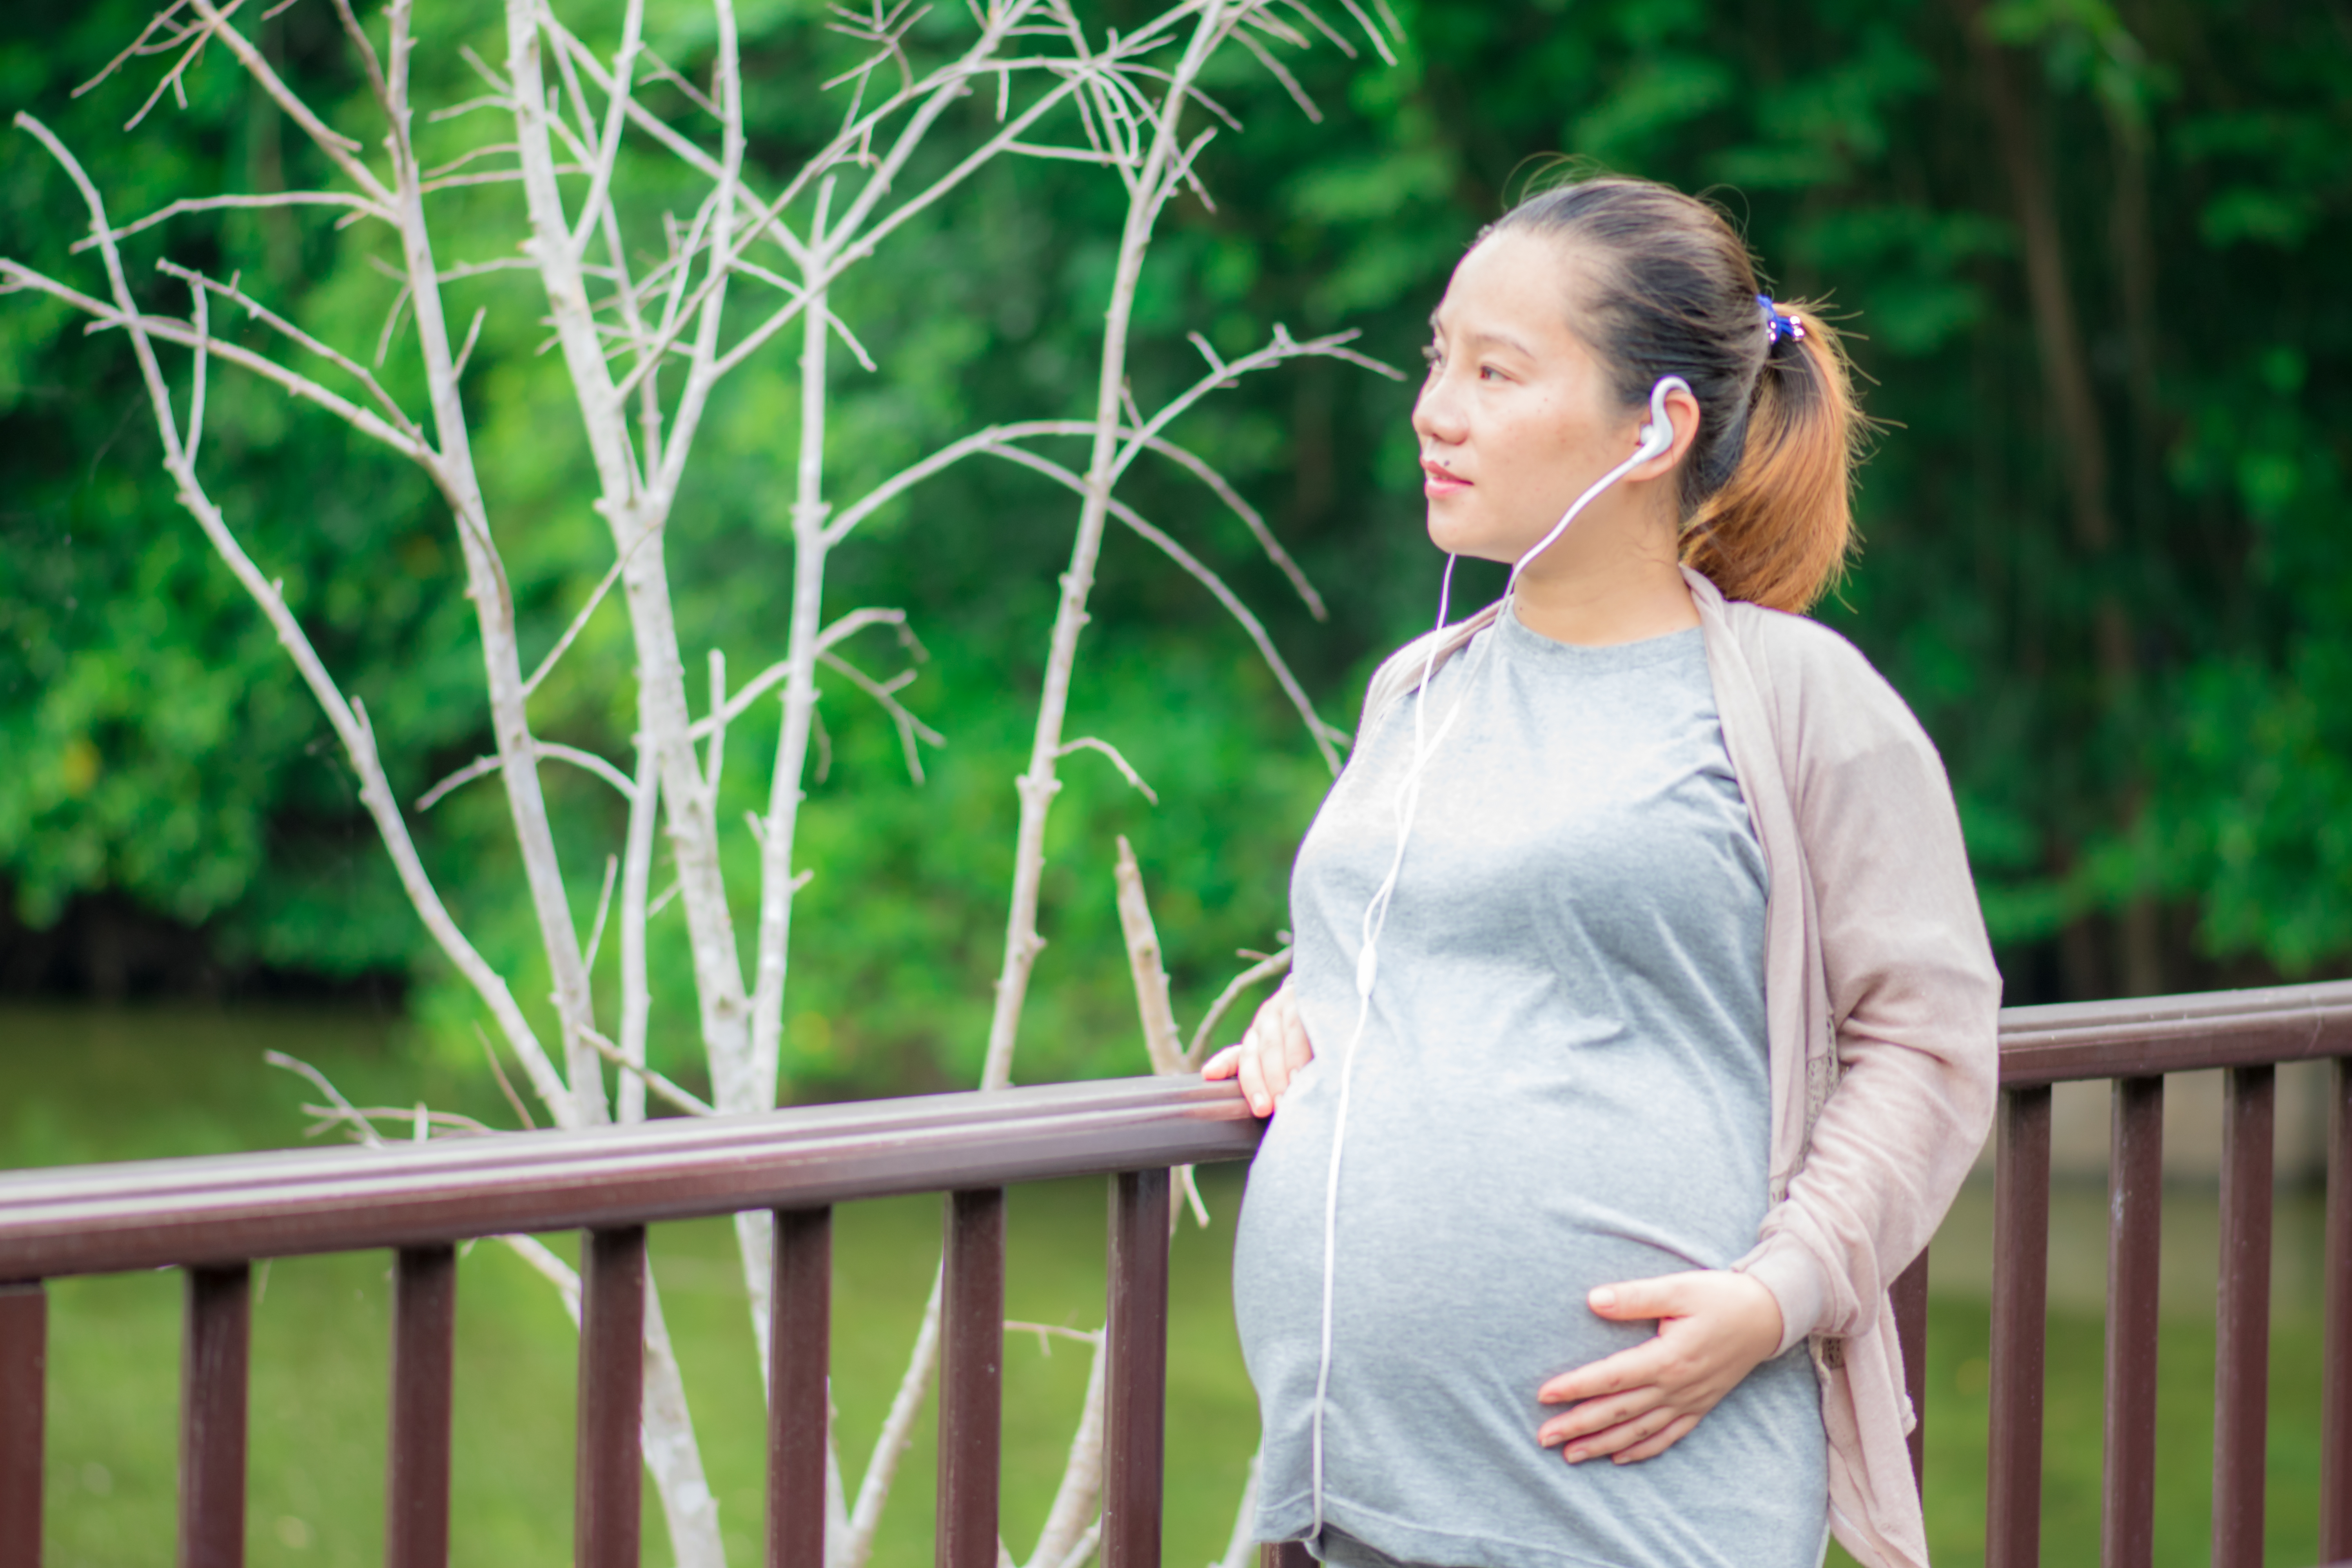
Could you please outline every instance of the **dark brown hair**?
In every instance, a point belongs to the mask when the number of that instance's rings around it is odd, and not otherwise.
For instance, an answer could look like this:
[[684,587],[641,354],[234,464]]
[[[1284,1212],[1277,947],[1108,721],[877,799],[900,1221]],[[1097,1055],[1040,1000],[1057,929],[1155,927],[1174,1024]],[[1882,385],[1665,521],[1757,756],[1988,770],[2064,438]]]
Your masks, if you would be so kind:
[[1845,355],[1833,330],[1809,305],[1782,303],[1777,309],[1801,334],[1775,333],[1762,306],[1753,260],[1721,211],[1705,202],[1650,181],[1610,176],[1580,179],[1530,195],[1480,236],[1517,231],[1558,239],[1576,257],[1572,325],[1610,367],[1617,395],[1629,405],[1644,403],[1658,378],[1676,374],[1687,381],[1703,413],[1699,432],[1680,470],[1684,562],[1707,575],[1727,596],[1792,612],[1806,609],[1840,578],[1852,548],[1850,475],[1866,425],[1853,399]]

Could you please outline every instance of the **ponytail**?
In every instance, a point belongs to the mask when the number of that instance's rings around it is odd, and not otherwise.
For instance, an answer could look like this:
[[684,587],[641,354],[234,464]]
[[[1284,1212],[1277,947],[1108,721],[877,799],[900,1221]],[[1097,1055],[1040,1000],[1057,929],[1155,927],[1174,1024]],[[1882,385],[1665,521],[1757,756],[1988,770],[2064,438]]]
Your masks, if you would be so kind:
[[1807,608],[1841,578],[1852,550],[1851,472],[1866,423],[1854,400],[1847,360],[1836,332],[1808,307],[1774,305],[1758,292],[1754,263],[1721,209],[1649,181],[1601,175],[1530,194],[1486,232],[1517,230],[1553,237],[1576,253],[1574,321],[1611,372],[1618,397],[1629,406],[1643,403],[1660,376],[1681,376],[1700,405],[1700,431],[1683,461],[1679,486],[1683,559],[1730,597],[1794,613]]
[[1841,580],[1853,549],[1849,480],[1863,427],[1843,349],[1832,329],[1802,306],[1781,305],[1777,310],[1800,330],[1772,342],[1759,374],[1737,465],[1727,480],[1699,503],[1684,531],[1683,560],[1707,576],[1727,597],[1801,613]]

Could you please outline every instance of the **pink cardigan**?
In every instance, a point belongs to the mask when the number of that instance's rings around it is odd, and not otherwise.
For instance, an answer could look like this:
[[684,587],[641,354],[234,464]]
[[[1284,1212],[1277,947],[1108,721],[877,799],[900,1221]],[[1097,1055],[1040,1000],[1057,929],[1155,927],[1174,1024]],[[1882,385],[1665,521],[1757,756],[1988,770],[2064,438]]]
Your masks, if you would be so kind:
[[[1996,1094],[2000,980],[1984,931],[1947,775],[1932,743],[1901,699],[1845,638],[1808,619],[1726,599],[1704,575],[1685,569],[1698,612],[1724,736],[1769,869],[1765,978],[1772,1101],[1770,1201],[1756,1248],[1734,1264],[1770,1289],[1782,1311],[1784,1351],[1810,1339],[1830,1447],[1830,1510],[1834,1534],[1865,1568],[1926,1568],[1928,1552],[1905,1437],[1913,1426],[1888,1287],[1927,1246],[1990,1131]],[[1364,728],[1419,681],[1430,646],[1423,637],[1391,658],[1372,678]],[[1436,636],[1441,663],[1493,618],[1493,607]]]

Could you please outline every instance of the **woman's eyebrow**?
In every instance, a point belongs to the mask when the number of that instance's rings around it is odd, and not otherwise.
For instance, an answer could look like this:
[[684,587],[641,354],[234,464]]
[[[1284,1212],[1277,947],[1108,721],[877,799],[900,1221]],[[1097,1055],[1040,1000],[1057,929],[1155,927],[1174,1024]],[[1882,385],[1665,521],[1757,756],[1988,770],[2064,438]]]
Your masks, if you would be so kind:
[[[1491,329],[1480,329],[1466,333],[1467,342],[1473,345],[1493,345],[1510,350],[1530,359],[1537,357],[1528,344],[1507,333]],[[1429,317],[1429,324],[1433,335],[1442,338],[1444,334],[1439,313],[1433,310]]]

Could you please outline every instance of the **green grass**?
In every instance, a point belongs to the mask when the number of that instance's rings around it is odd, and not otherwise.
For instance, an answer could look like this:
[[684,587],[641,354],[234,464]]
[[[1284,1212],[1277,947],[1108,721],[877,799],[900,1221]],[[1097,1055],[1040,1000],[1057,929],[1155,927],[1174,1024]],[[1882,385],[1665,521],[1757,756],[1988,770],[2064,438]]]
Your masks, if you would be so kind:
[[[336,1016],[47,1011],[0,1010],[0,1167],[299,1143],[307,1086],[259,1064],[269,1047],[314,1059],[362,1104],[432,1103],[511,1125],[502,1100],[463,1065],[410,1061],[395,1025]],[[373,1564],[381,1560],[388,1258],[353,1254],[276,1261],[256,1281],[248,1558],[257,1568]],[[52,1288],[47,1535],[51,1568],[123,1568],[169,1560],[173,1524],[180,1279],[167,1272],[58,1281]],[[460,1265],[454,1568],[555,1568],[570,1561],[574,1337],[551,1289],[502,1246],[480,1244]],[[1256,1431],[1232,1329],[1226,1272],[1239,1171],[1203,1173],[1215,1226],[1181,1231],[1173,1265],[1167,1559],[1176,1568],[1206,1563],[1223,1550]],[[656,1226],[652,1253],[732,1563],[759,1561],[763,1416],[741,1287],[726,1221]],[[862,1470],[905,1355],[938,1255],[939,1199],[846,1205],[837,1215],[834,1363],[845,1466]],[[1982,1563],[1987,1310],[1981,1294],[1982,1194],[1970,1194],[1937,1247],[1929,1349],[1927,1516],[1938,1568]],[[2194,1275],[2210,1249],[2211,1197],[2188,1192],[2168,1202],[2156,1561],[2183,1568],[2207,1561],[2213,1358],[2210,1296]],[[2270,1448],[2270,1564],[2301,1568],[2316,1561],[2318,1315],[2314,1205],[2294,1197],[2279,1208]],[[2058,1289],[2050,1320],[2042,1560],[2057,1568],[2097,1561],[2102,1343],[2095,1289]],[[1081,1328],[1099,1325],[1104,1287],[1105,1183],[1087,1180],[1022,1188],[1012,1196],[1008,1314],[1017,1320]],[[1007,1345],[1003,1522],[1016,1552],[1033,1542],[1060,1469],[1087,1373],[1086,1346],[1014,1332]],[[928,1564],[934,1459],[928,1423],[904,1462],[877,1554],[886,1568]],[[2063,1194],[2052,1222],[2054,1268],[2095,1270],[2101,1194]],[[656,1500],[647,1493],[647,1562],[669,1561]]]

